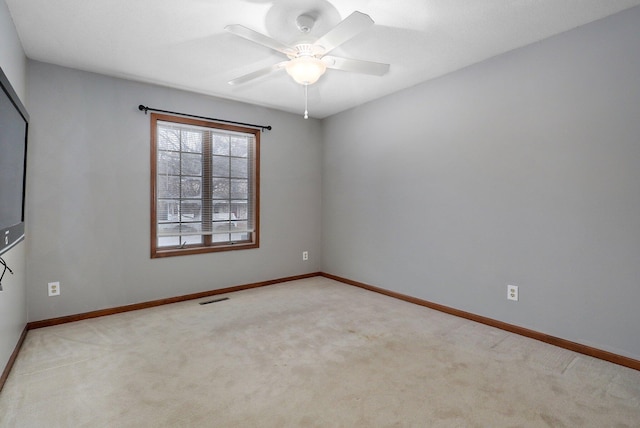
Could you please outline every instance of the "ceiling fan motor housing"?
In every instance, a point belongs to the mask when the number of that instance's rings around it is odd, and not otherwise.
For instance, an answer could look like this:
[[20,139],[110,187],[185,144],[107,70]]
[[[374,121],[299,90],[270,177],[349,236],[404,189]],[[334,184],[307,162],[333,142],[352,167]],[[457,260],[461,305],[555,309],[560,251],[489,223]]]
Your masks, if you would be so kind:
[[324,49],[320,46],[315,44],[305,43],[301,43],[294,46],[294,52],[287,55],[290,59],[305,57],[319,57],[323,55]]

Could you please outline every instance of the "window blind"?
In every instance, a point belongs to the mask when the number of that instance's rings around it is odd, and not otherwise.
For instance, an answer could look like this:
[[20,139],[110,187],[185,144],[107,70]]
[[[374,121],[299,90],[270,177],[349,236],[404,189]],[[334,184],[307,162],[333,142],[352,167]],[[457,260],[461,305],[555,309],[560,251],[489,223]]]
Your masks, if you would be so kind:
[[256,134],[162,120],[156,120],[156,163],[155,192],[156,236],[158,248],[182,248],[192,246],[233,244],[253,241],[253,235],[256,231]]

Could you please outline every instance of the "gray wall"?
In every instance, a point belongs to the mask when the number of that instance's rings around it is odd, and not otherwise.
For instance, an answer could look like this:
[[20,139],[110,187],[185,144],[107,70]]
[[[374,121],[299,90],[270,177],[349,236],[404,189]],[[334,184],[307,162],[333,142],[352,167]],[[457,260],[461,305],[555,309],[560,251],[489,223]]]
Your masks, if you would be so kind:
[[[321,124],[315,120],[302,120],[300,116],[170,89],[118,79],[31,61],[28,74],[30,114],[32,119],[28,181],[27,294],[30,321],[38,320],[318,271],[320,267],[321,187]],[[149,216],[149,117],[136,109],[140,103],[157,108],[273,126],[273,130],[264,132],[261,139],[261,232],[259,249],[157,259],[150,259]],[[61,281],[61,296],[47,297],[47,282]],[[302,262],[301,252],[309,250],[311,260]]]
[[[0,292],[0,374],[3,371],[14,349],[25,326],[27,317],[25,282],[25,259],[26,247],[24,241],[2,255],[3,258],[15,274],[6,273],[2,282],[4,291]],[[5,1],[0,1],[0,65],[20,98],[24,102],[26,98],[26,58],[23,51]]]
[[[635,8],[324,120],[323,181],[323,271],[639,359],[640,282],[640,8]],[[506,284],[520,285],[520,302],[506,300]]]
[[[29,320],[36,320],[321,270],[640,359],[640,340],[635,331],[640,319],[636,304],[640,297],[640,167],[640,59],[636,45],[640,37],[640,7],[631,10],[319,122],[263,108],[32,62],[24,79],[25,60],[3,1],[0,8],[0,62],[22,97],[28,89],[27,105],[32,119],[28,177],[27,240],[8,254],[19,273],[10,279],[14,291],[0,293],[0,364],[8,357],[24,324],[24,253],[27,258]],[[172,110],[271,124],[275,129],[262,135],[262,230],[261,249],[154,260],[149,259],[149,120],[135,108],[140,103]],[[520,285],[521,302],[506,301],[506,284]],[[62,281],[62,296],[46,297],[47,281]],[[312,260],[303,263],[299,252],[309,250]]]

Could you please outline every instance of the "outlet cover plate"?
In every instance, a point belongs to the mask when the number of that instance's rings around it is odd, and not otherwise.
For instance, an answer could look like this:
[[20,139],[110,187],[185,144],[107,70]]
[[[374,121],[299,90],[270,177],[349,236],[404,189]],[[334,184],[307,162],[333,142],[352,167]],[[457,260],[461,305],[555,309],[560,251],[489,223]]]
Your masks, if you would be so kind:
[[518,286],[514,285],[508,285],[507,288],[508,288],[507,299],[510,300],[514,301],[518,301]]
[[60,295],[60,283],[58,282],[51,282],[49,283],[48,284],[48,296],[56,296]]

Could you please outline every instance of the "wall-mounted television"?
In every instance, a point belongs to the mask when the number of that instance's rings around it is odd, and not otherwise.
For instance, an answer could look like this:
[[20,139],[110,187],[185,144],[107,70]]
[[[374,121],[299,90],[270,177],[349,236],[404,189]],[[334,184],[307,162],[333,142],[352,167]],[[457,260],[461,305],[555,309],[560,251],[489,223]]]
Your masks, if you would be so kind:
[[29,116],[27,112],[2,69],[0,67],[0,255],[7,251],[24,238],[26,166],[27,140]]

